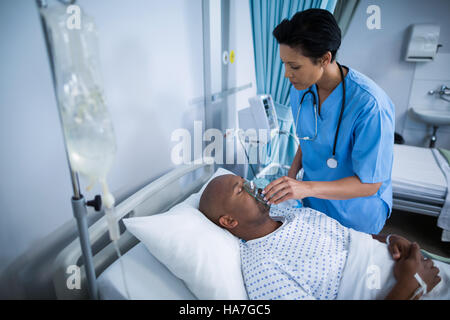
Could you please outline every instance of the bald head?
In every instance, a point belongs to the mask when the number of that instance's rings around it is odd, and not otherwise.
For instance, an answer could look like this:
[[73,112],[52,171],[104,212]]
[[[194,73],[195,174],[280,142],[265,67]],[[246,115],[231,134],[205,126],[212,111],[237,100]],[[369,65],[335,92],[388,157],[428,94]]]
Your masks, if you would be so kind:
[[231,177],[235,177],[232,175],[223,175],[213,179],[207,186],[204,191],[200,200],[199,210],[208,218],[216,224],[220,226],[219,221],[220,217],[226,214],[226,200],[229,196],[230,192],[229,183]]

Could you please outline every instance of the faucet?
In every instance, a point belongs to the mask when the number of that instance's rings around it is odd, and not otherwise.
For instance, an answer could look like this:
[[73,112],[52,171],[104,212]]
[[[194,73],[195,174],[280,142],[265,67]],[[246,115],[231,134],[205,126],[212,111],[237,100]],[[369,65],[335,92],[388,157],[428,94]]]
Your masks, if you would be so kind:
[[450,100],[444,97],[445,96],[450,96],[450,87],[445,86],[447,85],[442,85],[440,89],[441,90],[431,90],[427,93],[430,95],[439,94],[439,98],[440,98],[446,101],[450,102]]

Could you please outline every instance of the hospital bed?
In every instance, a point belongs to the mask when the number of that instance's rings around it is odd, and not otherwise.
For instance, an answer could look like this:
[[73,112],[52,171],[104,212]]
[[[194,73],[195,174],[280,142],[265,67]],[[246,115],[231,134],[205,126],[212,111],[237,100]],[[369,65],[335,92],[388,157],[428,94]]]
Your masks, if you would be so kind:
[[444,174],[438,163],[437,159],[442,156],[437,149],[433,149],[394,144],[394,160],[392,174],[393,200],[393,208],[399,210],[422,214],[436,217],[440,215],[443,206],[446,200],[448,189],[447,182]]
[[[120,222],[121,236],[118,243],[126,270],[126,281],[132,299],[196,299],[195,295],[190,291],[183,281],[175,276],[141,243],[125,228],[122,219],[126,218],[148,216],[164,212],[186,199],[192,194],[199,191],[214,173],[214,165],[204,163],[181,166],[144,187],[116,206],[116,215]],[[394,194],[394,208],[437,216],[445,198],[447,187],[437,166],[430,149],[396,145],[394,152],[393,186]],[[94,267],[97,279],[100,299],[127,299],[121,266],[113,246],[109,239],[107,224],[104,217],[88,228],[93,254]],[[82,255],[79,241],[77,238],[58,255],[53,266],[53,283],[58,299],[88,299],[86,274],[84,268],[80,268],[81,282],[80,289],[69,289],[68,282],[70,266],[83,266]]]
[[[120,221],[121,237],[118,242],[124,265],[126,265],[126,278],[129,291],[132,295],[131,299],[167,299],[171,300],[182,299],[197,299],[186,286],[183,281],[176,277],[147,250],[131,233],[126,230],[122,220],[124,218],[147,216],[165,212],[199,190],[214,173],[214,164],[204,164],[183,165],[179,167],[144,187],[116,206],[116,216]],[[107,224],[104,217],[88,228],[93,254],[94,267],[98,280],[99,295],[101,299],[126,299],[126,295],[119,261],[113,246],[109,239]],[[81,284],[79,289],[69,289],[68,282],[69,275],[67,271],[72,265],[82,266],[82,254],[78,237],[58,255],[53,266],[53,283],[58,299],[88,299],[86,272],[80,267]]]

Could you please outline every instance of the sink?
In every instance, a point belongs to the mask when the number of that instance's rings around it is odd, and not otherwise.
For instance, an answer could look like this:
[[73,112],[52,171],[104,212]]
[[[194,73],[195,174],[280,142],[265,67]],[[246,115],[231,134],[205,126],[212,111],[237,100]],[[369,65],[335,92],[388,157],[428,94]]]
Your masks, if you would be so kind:
[[418,120],[427,124],[435,126],[445,126],[450,125],[450,108],[435,109],[431,109],[420,107],[413,107],[408,111]]

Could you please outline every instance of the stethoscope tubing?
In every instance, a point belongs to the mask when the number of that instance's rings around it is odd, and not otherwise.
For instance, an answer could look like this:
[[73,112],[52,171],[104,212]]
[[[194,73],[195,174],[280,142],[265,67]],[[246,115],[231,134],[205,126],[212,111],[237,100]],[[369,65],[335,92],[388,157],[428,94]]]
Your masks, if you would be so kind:
[[[342,81],[343,89],[343,96],[341,108],[338,123],[335,134],[332,154],[332,158],[328,159],[334,159],[336,154],[337,141],[344,112],[346,101],[346,88],[344,75],[342,66],[338,62],[337,64],[339,68]],[[315,118],[316,123],[315,130],[316,130],[314,138],[306,137],[302,140],[314,140],[317,135],[317,99],[314,93],[310,87],[307,92],[304,93],[300,102],[298,111],[297,112],[295,127],[297,131],[298,120],[302,104],[306,95],[311,93],[313,97],[313,106],[316,117]],[[301,137],[297,139],[302,139]]]

